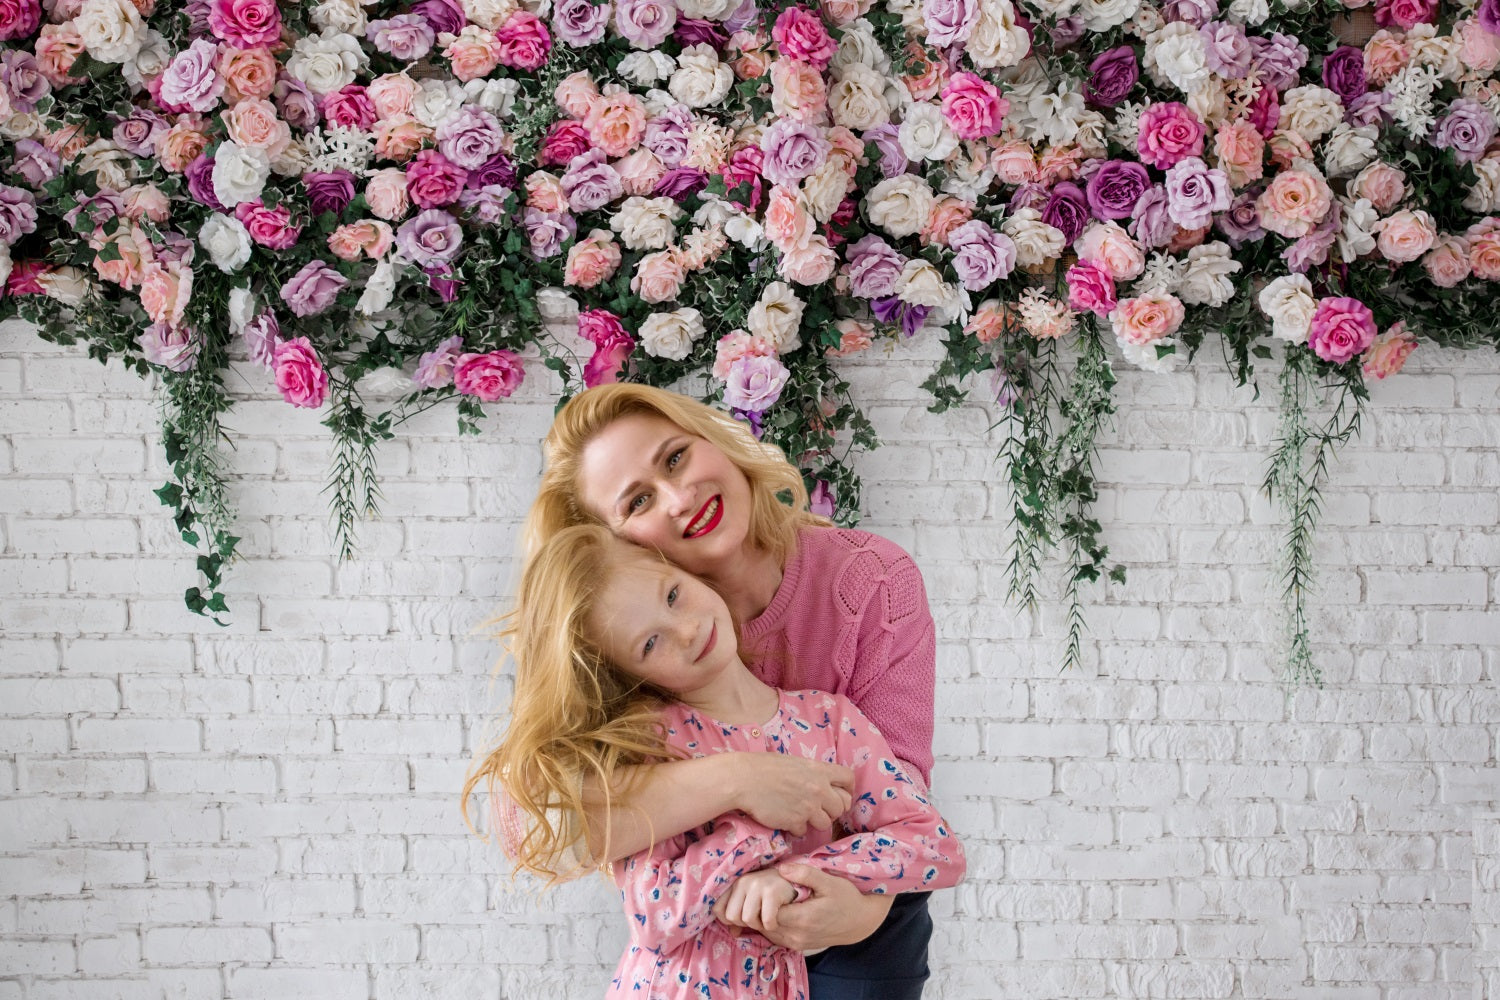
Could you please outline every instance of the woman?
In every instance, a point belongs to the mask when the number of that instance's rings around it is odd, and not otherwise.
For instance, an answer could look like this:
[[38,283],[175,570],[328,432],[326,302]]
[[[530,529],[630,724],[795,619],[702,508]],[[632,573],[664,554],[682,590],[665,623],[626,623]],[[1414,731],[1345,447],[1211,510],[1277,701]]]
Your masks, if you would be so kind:
[[[547,467],[525,528],[530,552],[567,525],[597,522],[631,542],[654,548],[719,591],[738,625],[754,673],[772,686],[844,693],[877,725],[907,768],[930,782],[935,654],[934,628],[920,575],[907,553],[879,536],[832,526],[807,511],[807,495],[798,470],[726,415],[675,393],[628,383],[586,389],[561,409],[545,442]],[[612,807],[590,818],[588,847],[596,858],[615,861],[737,808],[768,827],[802,834],[809,825],[825,829],[849,807],[853,774],[845,768],[776,754],[729,753],[653,766],[624,783]],[[864,895],[843,878],[794,865],[782,873],[811,891],[810,899],[782,909],[773,942],[811,953],[808,963],[813,1000],[874,997],[890,1000],[919,997],[927,975],[926,952],[932,928],[924,894]]]

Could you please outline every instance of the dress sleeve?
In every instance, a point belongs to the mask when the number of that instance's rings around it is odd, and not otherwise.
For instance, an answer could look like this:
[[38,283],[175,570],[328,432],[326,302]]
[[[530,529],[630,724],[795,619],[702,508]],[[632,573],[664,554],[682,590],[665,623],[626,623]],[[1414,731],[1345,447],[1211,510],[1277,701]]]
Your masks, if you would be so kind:
[[967,867],[962,846],[927,796],[924,784],[905,770],[878,729],[849,699],[830,695],[829,713],[838,719],[838,760],[855,770],[855,797],[852,806],[839,821],[851,834],[792,861],[801,861],[852,882],[865,894],[937,889],[952,886],[961,879]]
[[863,713],[885,734],[897,759],[928,782],[933,762],[935,663],[935,627],[921,574],[909,555],[893,544],[881,538],[887,551],[862,553],[859,559],[865,566],[846,576],[845,584],[852,589],[843,599],[856,599],[859,612],[852,671],[847,692]]
[[669,839],[613,865],[614,878],[621,888],[624,908],[629,920],[632,944],[655,951],[668,951],[698,936],[714,919],[712,911],[719,898],[739,876],[771,865],[786,855],[790,848],[780,831],[772,831],[740,813],[730,813],[699,829]]

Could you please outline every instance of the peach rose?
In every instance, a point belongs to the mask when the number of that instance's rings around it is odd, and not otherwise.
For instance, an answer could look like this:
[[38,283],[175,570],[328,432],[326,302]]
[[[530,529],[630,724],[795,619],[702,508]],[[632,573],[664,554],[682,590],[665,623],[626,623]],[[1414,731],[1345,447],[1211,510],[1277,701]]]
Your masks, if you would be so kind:
[[1421,210],[1402,210],[1376,223],[1373,229],[1378,235],[1377,246],[1382,255],[1391,262],[1404,263],[1414,261],[1426,254],[1433,246],[1437,236],[1436,224],[1428,212]]
[[40,70],[53,86],[58,88],[84,82],[82,78],[71,77],[67,74],[79,56],[83,54],[85,49],[82,38],[70,23],[62,24],[43,24],[37,38],[34,51]]
[[564,284],[584,289],[591,289],[612,277],[620,265],[622,257],[620,249],[608,231],[594,230],[584,239],[577,241],[569,250],[564,273]]
[[982,343],[991,343],[1015,327],[1015,319],[1010,308],[998,300],[992,299],[984,302],[977,308],[963,331],[974,336]]
[[411,116],[412,104],[417,87],[415,81],[404,73],[380,75],[367,86],[366,93],[380,119]]
[[176,265],[166,266],[154,263],[144,267],[139,294],[143,308],[154,322],[175,327],[181,323],[186,306],[191,296],[193,274],[190,268],[180,268]]
[[777,357],[777,351],[774,343],[760,337],[753,336],[741,330],[735,330],[721,338],[716,346],[716,355],[711,374],[722,381],[727,381],[733,364],[746,357]]
[[607,85],[600,97],[589,109],[583,121],[592,141],[611,158],[623,157],[637,147],[645,134],[646,112],[639,99],[617,85]]
[[1347,194],[1354,199],[1366,198],[1378,212],[1387,213],[1393,210],[1406,195],[1406,176],[1400,169],[1382,161],[1377,161],[1368,165],[1348,183]]
[[157,136],[156,143],[157,158],[166,170],[181,173],[204,151],[209,141],[203,121],[195,116],[183,116],[167,130]]
[[93,262],[93,267],[102,280],[112,282],[127,290],[135,288],[142,280],[145,267],[154,263],[154,253],[148,237],[140,229],[120,227],[111,237],[102,238],[102,232],[96,234],[100,239],[91,241],[91,245],[98,251],[111,244],[119,255],[115,260],[103,261],[97,254]]
[[1407,330],[1403,322],[1397,322],[1382,334],[1378,335],[1363,355],[1362,366],[1365,374],[1376,379],[1383,379],[1400,371],[1409,355],[1415,350],[1417,343],[1415,336]]
[[274,159],[287,149],[291,142],[291,134],[289,126],[278,118],[276,108],[268,101],[256,98],[245,98],[220,115],[229,138],[239,145],[264,150],[270,159]]
[[925,225],[920,234],[921,241],[927,245],[947,246],[949,234],[956,228],[973,219],[974,205],[949,195],[939,195],[935,201],[931,212]]
[[1294,131],[1278,129],[1272,135],[1267,144],[1273,164],[1284,169],[1292,166],[1298,162],[1312,159],[1312,151],[1309,142],[1301,134]]
[[948,74],[947,64],[941,59],[933,58],[920,43],[913,41],[908,44],[907,51],[911,72],[900,77],[914,101],[928,101],[937,95],[946,81]]
[[1422,265],[1435,285],[1445,288],[1454,287],[1468,277],[1471,271],[1469,246],[1467,241],[1460,236],[1444,234],[1438,237],[1432,248],[1422,259]]
[[273,92],[278,70],[277,62],[269,50],[263,46],[246,49],[222,48],[220,54],[219,71],[226,84],[225,100],[234,103],[247,98],[268,99]]
[[729,62],[739,80],[757,79],[768,73],[774,56],[768,51],[769,41],[765,36],[757,32],[741,30],[731,35],[729,42],[732,51],[737,51],[738,55]]
[[1215,134],[1214,143],[1219,166],[1226,174],[1232,187],[1240,188],[1263,176],[1266,144],[1259,131],[1247,121],[1239,120],[1221,126]]
[[1177,228],[1168,242],[1166,249],[1170,253],[1179,253],[1202,244],[1212,228],[1212,223],[1198,228],[1192,229]]
[[601,98],[598,86],[586,71],[578,71],[565,78],[557,87],[554,94],[557,104],[573,118],[580,121],[586,119],[595,103]]
[[403,115],[377,121],[374,127],[376,158],[401,163],[409,161],[434,134],[434,130],[415,118]]
[[769,68],[772,84],[772,109],[776,114],[818,124],[825,118],[827,95],[825,80],[818,70],[809,64],[787,59],[776,59]]
[[828,21],[834,25],[842,27],[849,24],[868,13],[873,4],[872,0],[820,0],[819,6]]
[[1366,43],[1364,49],[1364,64],[1367,81],[1372,88],[1382,87],[1406,66],[1410,59],[1410,51],[1401,33],[1394,33],[1386,28],[1376,32]]
[[1050,146],[1043,150],[1038,162],[1036,180],[1041,184],[1051,185],[1061,181],[1075,179],[1079,174],[1079,169],[1085,157],[1081,147],[1070,145],[1061,146]]
[[641,148],[614,163],[614,167],[621,180],[624,192],[629,195],[649,196],[666,171],[666,167],[654,153],[647,149]]
[[781,185],[774,185],[770,191],[764,222],[766,236],[779,251],[788,252],[797,247],[804,246],[813,233],[815,227],[813,218],[802,205],[794,192]]
[[405,216],[411,206],[405,170],[393,167],[376,170],[369,178],[364,192],[367,204],[373,214],[384,220],[395,221]]
[[873,327],[866,323],[852,318],[839,319],[835,324],[835,329],[840,333],[840,342],[838,346],[825,348],[825,357],[844,357],[867,350],[873,342]]
[[809,239],[805,245],[793,249],[783,255],[778,265],[780,275],[793,283],[810,286],[823,284],[831,279],[838,262],[838,257],[823,236],[817,235]]
[[1080,258],[1093,261],[1103,266],[1117,283],[1136,279],[1144,272],[1146,260],[1144,249],[1117,222],[1092,223],[1074,244],[1074,248]]
[[686,275],[671,250],[646,254],[638,263],[630,284],[631,291],[638,295],[642,301],[654,304],[673,301],[678,295]]
[[370,259],[379,259],[387,253],[392,245],[394,237],[391,227],[385,222],[374,220],[364,220],[339,226],[328,238],[329,249],[341,259],[352,262],[362,253]]
[[136,184],[126,189],[121,196],[123,213],[128,218],[137,222],[144,218],[156,223],[164,223],[170,216],[170,201],[160,189],[151,184]]
[[1037,171],[1035,152],[1029,144],[1018,140],[1001,143],[991,153],[990,166],[1004,184],[1017,185],[1029,182],[1035,179]]
[[1133,298],[1121,300],[1109,317],[1116,335],[1122,341],[1139,346],[1151,344],[1176,332],[1185,317],[1184,305],[1174,296],[1166,293],[1154,292]]
[[466,82],[487,76],[499,63],[500,47],[495,34],[471,23],[445,47],[443,54],[450,60],[453,74],[459,81]]
[[524,183],[527,207],[534,208],[543,212],[563,212],[568,210],[568,203],[559,178],[545,171],[535,171],[528,175]]
[[1332,193],[1324,179],[1313,168],[1295,168],[1281,171],[1257,200],[1256,205],[1265,228],[1289,238],[1299,238],[1309,233],[1327,214],[1332,204]]
[[1469,244],[1471,269],[1474,276],[1484,280],[1500,280],[1500,233],[1486,232],[1475,235],[1471,233]]
[[1500,65],[1500,39],[1483,28],[1472,18],[1465,18],[1455,26],[1455,34],[1460,40],[1459,60],[1471,74],[1488,75]]

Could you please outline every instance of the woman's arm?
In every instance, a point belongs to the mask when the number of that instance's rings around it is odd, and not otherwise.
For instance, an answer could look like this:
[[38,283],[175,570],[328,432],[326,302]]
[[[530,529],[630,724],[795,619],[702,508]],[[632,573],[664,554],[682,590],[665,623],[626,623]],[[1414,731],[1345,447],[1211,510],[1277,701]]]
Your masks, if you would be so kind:
[[773,753],[731,752],[632,768],[619,785],[627,790],[623,796],[617,793],[610,809],[596,781],[585,781],[585,799],[589,807],[589,853],[599,861],[613,861],[642,851],[654,844],[739,809],[764,826],[801,836],[809,826],[826,830],[851,806],[854,772],[847,767]]

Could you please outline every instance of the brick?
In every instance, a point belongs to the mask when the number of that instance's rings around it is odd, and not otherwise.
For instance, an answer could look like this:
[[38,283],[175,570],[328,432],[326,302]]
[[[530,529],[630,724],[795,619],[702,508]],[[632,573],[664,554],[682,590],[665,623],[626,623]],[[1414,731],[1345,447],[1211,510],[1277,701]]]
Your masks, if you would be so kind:
[[274,952],[269,928],[211,926],[207,927],[163,927],[146,930],[143,935],[142,950],[145,961],[155,964],[179,966],[214,965],[230,962],[268,962]]
[[277,790],[276,765],[269,759],[226,758],[221,756],[191,755],[176,757],[154,757],[150,763],[151,782],[156,791],[169,794],[211,794],[228,798],[245,795],[270,794]]
[[279,965],[268,967],[238,966],[228,970],[226,997],[230,1000],[283,1000],[287,997],[318,997],[322,1000],[368,1000],[368,973],[361,969],[321,968],[317,967],[297,968]]
[[360,962],[384,964],[416,961],[419,950],[419,929],[413,924],[367,919],[354,918],[340,921],[307,921],[282,929],[277,936],[277,957],[294,964],[312,962],[338,964]]
[[12,940],[0,940],[0,969],[6,970],[7,975],[55,975],[75,972],[77,967],[76,948],[71,940]]
[[9,716],[56,715],[60,709],[71,713],[111,713],[118,710],[120,701],[118,684],[106,679],[61,677],[46,678],[0,679],[0,702]]
[[181,753],[199,751],[203,746],[203,737],[200,723],[190,719],[92,718],[80,718],[74,724],[73,745],[79,751]]
[[91,633],[116,633],[124,630],[127,622],[127,609],[124,601],[56,597],[0,600],[0,633],[7,635],[7,641],[16,636]]

